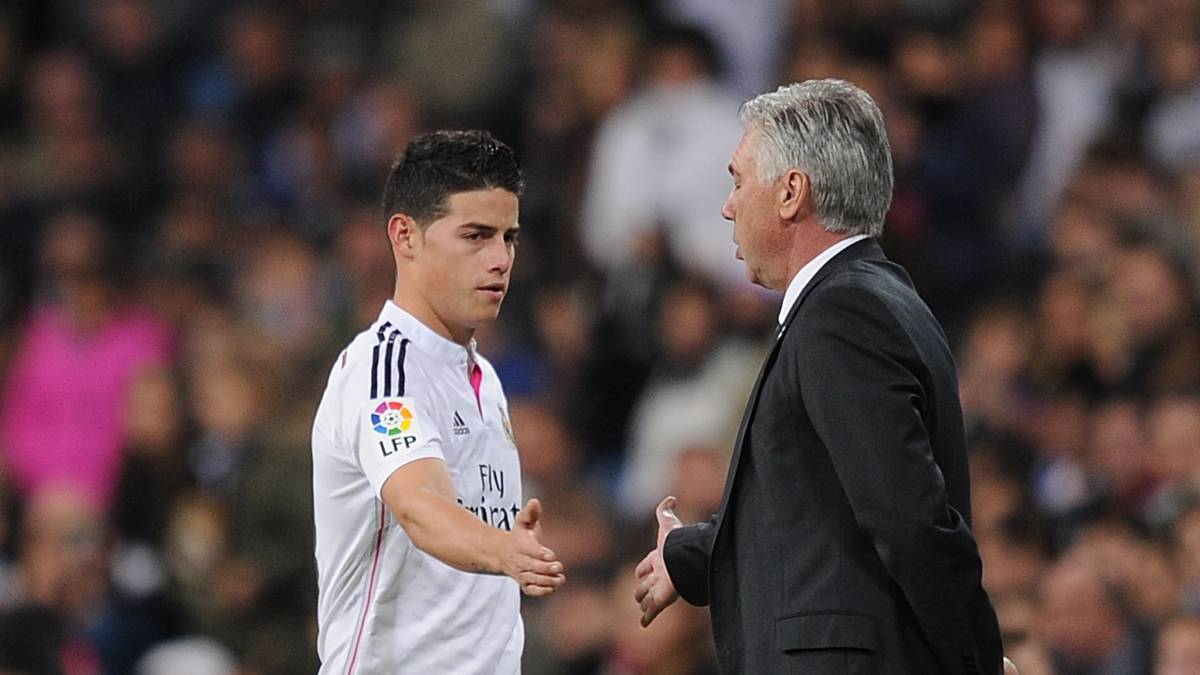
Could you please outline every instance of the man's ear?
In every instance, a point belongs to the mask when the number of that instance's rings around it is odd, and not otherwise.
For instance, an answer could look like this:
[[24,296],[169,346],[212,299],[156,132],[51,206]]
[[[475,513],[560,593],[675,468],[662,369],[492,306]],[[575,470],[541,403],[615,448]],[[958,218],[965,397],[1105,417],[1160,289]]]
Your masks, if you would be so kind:
[[797,169],[789,169],[780,179],[777,193],[780,218],[786,221],[792,221],[802,219],[808,216],[812,210],[812,199],[811,180],[807,174]]
[[393,250],[397,256],[406,259],[411,259],[415,251],[416,241],[421,235],[418,225],[410,216],[402,213],[395,213],[389,219],[387,229],[389,241]]

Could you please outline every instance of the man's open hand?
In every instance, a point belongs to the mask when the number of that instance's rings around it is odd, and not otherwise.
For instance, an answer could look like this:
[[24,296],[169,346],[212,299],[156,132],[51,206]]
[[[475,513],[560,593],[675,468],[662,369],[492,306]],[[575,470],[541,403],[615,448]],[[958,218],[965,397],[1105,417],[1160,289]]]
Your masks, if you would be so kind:
[[502,564],[506,574],[516,580],[525,594],[536,597],[549,595],[565,583],[562,564],[554,553],[539,542],[540,532],[541,506],[537,499],[531,499],[517,515],[511,535],[511,545],[502,553]]
[[676,498],[668,496],[658,505],[656,512],[658,531],[656,547],[638,564],[635,573],[639,583],[635,592],[635,599],[642,609],[641,626],[647,626],[668,606],[678,598],[678,594],[666,568],[663,555],[663,547],[668,534],[673,530],[683,525],[674,512]]

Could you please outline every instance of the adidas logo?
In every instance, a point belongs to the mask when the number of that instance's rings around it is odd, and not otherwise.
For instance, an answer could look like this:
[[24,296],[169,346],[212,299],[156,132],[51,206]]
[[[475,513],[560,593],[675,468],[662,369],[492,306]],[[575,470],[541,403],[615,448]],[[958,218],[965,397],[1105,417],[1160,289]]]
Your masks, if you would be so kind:
[[460,436],[470,434],[470,430],[465,423],[458,411],[454,411],[452,427],[454,436]]

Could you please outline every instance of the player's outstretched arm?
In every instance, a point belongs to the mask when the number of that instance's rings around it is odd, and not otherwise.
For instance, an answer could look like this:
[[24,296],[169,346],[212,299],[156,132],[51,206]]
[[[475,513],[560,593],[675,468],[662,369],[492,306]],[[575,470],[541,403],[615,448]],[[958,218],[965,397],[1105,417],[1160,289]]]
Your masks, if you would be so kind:
[[563,566],[553,551],[541,545],[538,539],[541,508],[537,500],[530,500],[517,515],[514,529],[509,532],[484,524],[459,505],[447,467],[441,459],[427,458],[413,461],[394,471],[386,480],[382,489],[383,500],[417,548],[451,566],[464,571],[489,574],[504,574],[516,580],[525,594],[535,596],[547,595],[564,584]]

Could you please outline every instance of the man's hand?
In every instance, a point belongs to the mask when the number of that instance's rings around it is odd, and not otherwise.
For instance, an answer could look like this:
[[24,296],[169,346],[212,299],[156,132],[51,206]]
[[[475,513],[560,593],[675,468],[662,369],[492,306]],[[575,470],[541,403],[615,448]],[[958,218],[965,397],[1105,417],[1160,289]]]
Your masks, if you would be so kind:
[[1015,665],[1011,660],[1004,656],[1003,663],[1003,671],[1004,675],[1019,675],[1018,671]]
[[635,592],[635,598],[642,610],[641,626],[646,627],[668,606],[678,598],[678,593],[667,571],[663,555],[664,543],[670,531],[683,526],[673,511],[676,504],[675,497],[668,496],[657,506],[656,513],[658,524],[657,546],[637,566],[635,573],[639,583]]
[[542,545],[539,540],[540,532],[541,506],[537,499],[531,499],[517,515],[509,541],[510,545],[502,553],[501,561],[505,574],[516,580],[525,594],[536,597],[549,595],[565,583],[562,563],[558,561],[555,553]]

